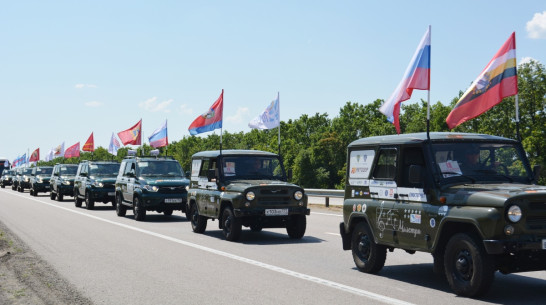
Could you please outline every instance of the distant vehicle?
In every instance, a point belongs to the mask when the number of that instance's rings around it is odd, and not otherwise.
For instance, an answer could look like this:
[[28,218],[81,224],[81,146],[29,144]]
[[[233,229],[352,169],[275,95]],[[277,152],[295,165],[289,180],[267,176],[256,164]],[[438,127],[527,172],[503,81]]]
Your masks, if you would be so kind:
[[10,165],[11,165],[8,159],[3,157],[0,157],[0,176],[2,176],[3,171],[6,170],[10,169]]
[[16,167],[14,170],[14,172],[11,186],[12,190],[17,190],[18,188],[19,180],[21,179],[22,173],[24,168],[20,167]]
[[58,201],[62,201],[64,195],[73,196],[74,194],[74,181],[78,166],[77,164],[56,164],[53,169],[50,182],[50,199],[53,200],[57,199]]
[[1,188],[5,188],[7,186],[11,186],[13,182],[13,177],[15,173],[15,170],[13,169],[5,169],[2,174],[0,180],[0,186]]
[[51,175],[54,167],[48,166],[40,166],[38,167],[33,167],[30,180],[30,196],[37,196],[41,192],[50,192],[50,183]]
[[29,189],[30,187],[30,181],[33,168],[28,167],[24,167],[23,169],[22,167],[21,175],[18,176],[18,180],[17,189],[18,192],[24,192],[25,189]]
[[447,132],[434,132],[429,135],[422,133],[370,137],[353,141],[348,147],[345,195],[343,209],[343,221],[340,225],[343,250],[352,250],[352,257],[357,268],[364,273],[378,273],[384,266],[387,254],[398,248],[412,255],[417,251],[431,253],[434,260],[433,271],[447,280],[452,290],[458,295],[468,297],[477,297],[487,293],[497,270],[504,274],[529,271],[546,270],[546,187],[536,184],[539,168],[531,168],[521,143],[515,140],[491,135]]
[[197,233],[203,233],[206,228],[208,219],[218,219],[219,227],[227,241],[235,241],[239,239],[242,226],[248,227],[253,231],[259,232],[264,228],[285,228],[289,237],[293,239],[300,239],[304,236],[306,229],[306,215],[311,214],[307,206],[307,197],[301,187],[288,182],[280,156],[273,153],[254,150],[225,150],[221,151],[204,151],[192,155],[191,183],[188,191],[191,223],[193,231]]
[[115,185],[116,211],[118,216],[125,216],[128,208],[133,210],[135,220],[142,221],[145,219],[147,211],[156,211],[168,216],[172,215],[174,210],[180,210],[185,213],[186,209],[188,179],[186,179],[179,162],[169,157],[127,157],[122,161]]
[[87,209],[94,209],[95,203],[96,201],[105,203],[110,202],[115,206],[115,183],[120,167],[120,163],[107,161],[81,161],[78,167],[74,182],[74,199],[76,207],[81,207],[84,201]]

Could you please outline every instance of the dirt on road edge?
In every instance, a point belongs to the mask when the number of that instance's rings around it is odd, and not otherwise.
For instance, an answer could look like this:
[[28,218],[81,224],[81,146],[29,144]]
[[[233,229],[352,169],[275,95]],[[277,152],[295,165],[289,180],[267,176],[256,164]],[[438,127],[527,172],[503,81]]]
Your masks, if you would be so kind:
[[48,263],[43,260],[14,234],[0,221],[0,304],[7,305],[32,304],[70,304],[89,305],[93,304],[90,299],[85,297],[71,284],[59,275]]

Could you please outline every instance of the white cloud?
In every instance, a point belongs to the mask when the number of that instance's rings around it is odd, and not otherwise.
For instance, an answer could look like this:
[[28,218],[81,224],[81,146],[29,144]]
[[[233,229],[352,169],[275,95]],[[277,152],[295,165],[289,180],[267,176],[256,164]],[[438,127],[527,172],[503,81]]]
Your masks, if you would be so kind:
[[98,101],[90,101],[92,102],[87,102],[86,101],[85,106],[90,107],[99,107],[103,105],[103,103]]
[[157,97],[153,97],[139,104],[139,106],[145,110],[148,111],[153,112],[157,112],[161,111],[169,114],[170,110],[168,109],[169,105],[173,102],[173,98],[165,101],[159,102],[158,101]]
[[93,84],[77,84],[76,83],[75,88],[79,89],[86,88],[97,88],[97,86]]
[[543,13],[535,13],[533,17],[530,21],[528,21],[526,25],[526,29],[528,33],[528,36],[533,39],[546,39],[546,11],[541,12]]
[[537,61],[537,60],[531,57],[524,57],[522,58],[521,58],[519,63],[517,64],[520,65],[525,63],[529,63],[532,60]]
[[184,104],[179,107],[179,111],[180,113],[189,115],[193,114],[193,109],[188,107],[188,105]]
[[246,107],[238,107],[238,108],[235,114],[231,116],[226,117],[226,121],[232,123],[241,123],[243,122],[243,118],[248,116],[247,115],[249,114],[249,109]]

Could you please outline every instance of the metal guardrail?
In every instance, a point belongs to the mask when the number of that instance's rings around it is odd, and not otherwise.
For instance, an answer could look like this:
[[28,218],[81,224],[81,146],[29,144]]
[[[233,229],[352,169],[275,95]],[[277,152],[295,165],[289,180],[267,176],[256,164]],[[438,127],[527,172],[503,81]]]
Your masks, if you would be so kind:
[[330,189],[304,189],[305,193],[309,196],[318,197],[325,197],[325,207],[329,207],[329,200],[331,197],[338,198],[343,198],[345,193],[345,190]]

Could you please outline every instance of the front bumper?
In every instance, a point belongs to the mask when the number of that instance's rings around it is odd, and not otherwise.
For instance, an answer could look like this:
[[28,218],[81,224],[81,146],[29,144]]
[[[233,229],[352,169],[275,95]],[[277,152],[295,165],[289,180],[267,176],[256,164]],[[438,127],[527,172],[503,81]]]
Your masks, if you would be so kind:
[[483,243],[486,250],[488,254],[496,254],[515,253],[523,251],[534,250],[540,250],[546,252],[544,239],[546,241],[546,236],[532,241],[526,240],[506,240],[508,241],[500,240],[484,240]]
[[[235,217],[277,217],[275,216],[266,216],[266,208],[239,208],[233,210]],[[310,209],[305,207],[288,207],[282,209],[288,209],[288,214],[281,216],[300,215],[310,215]]]
[[2,183],[5,187],[6,186],[12,185],[13,182],[12,179],[4,179],[3,181],[2,179]]
[[[160,211],[169,210],[181,210],[185,212],[186,208],[187,197],[187,193],[175,193],[171,194],[157,193],[148,192],[146,193],[142,193],[140,197],[144,206],[148,210],[162,210]],[[179,201],[181,202],[167,202],[173,200]]]
[[63,185],[59,185],[57,191],[58,195],[64,195],[73,196],[74,194],[74,190],[73,192],[74,185],[72,184],[68,185],[62,184]]
[[47,182],[42,183],[34,183],[32,186],[34,192],[49,192],[50,190],[50,186],[49,182]]
[[98,201],[106,201],[104,202],[110,201],[114,201],[115,199],[115,189],[113,188],[89,188],[88,191],[92,199]]
[[19,185],[22,188],[30,188],[30,182],[25,181],[21,181]]

